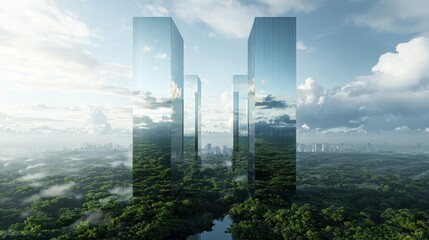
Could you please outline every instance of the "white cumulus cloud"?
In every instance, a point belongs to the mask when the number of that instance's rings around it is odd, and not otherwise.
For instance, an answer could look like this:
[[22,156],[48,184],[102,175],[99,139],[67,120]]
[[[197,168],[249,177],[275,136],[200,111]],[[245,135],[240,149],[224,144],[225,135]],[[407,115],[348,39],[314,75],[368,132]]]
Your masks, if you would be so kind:
[[429,78],[429,38],[423,37],[415,38],[408,42],[399,44],[397,45],[395,53],[387,53],[382,55],[376,65],[372,69],[373,73],[370,77],[374,79],[379,86],[384,89],[408,89],[412,88],[417,90],[427,86]]
[[98,108],[94,108],[90,113],[88,120],[88,125],[82,130],[85,132],[91,134],[99,134],[108,133],[112,131],[112,128],[110,124],[107,119],[107,118],[102,110]]
[[131,89],[109,83],[120,80],[126,82],[131,80],[131,67],[118,64],[100,62],[90,50],[94,46],[93,42],[101,38],[95,31],[79,19],[78,15],[61,9],[58,2],[43,0],[28,1],[17,0],[15,1],[3,1],[0,8],[0,83],[3,91],[16,91],[53,90],[67,92],[73,91],[84,92],[92,92],[119,95],[129,95]]
[[154,17],[159,17],[168,16],[169,14],[169,13],[168,9],[163,6],[163,1],[159,0],[157,0],[152,3],[148,3],[141,5],[139,5],[139,7],[143,15],[143,16]]
[[248,37],[253,21],[254,17],[261,16],[279,16],[289,12],[309,12],[317,8],[323,0],[295,0],[289,1],[267,0],[250,1],[228,0],[173,0],[173,10],[176,16],[187,23],[202,22],[208,25],[214,31],[209,34],[212,37],[219,35],[236,38],[243,38]]
[[299,51],[307,53],[310,53],[315,51],[315,49],[316,48],[307,46],[302,42],[304,41],[297,41],[296,45],[296,49]]
[[371,75],[359,76],[353,81],[342,86],[327,90],[322,87],[313,79],[309,78],[297,87],[297,108],[298,120],[301,125],[305,123],[315,129],[356,129],[360,127],[360,131],[405,131],[405,126],[410,130],[425,129],[429,120],[429,106],[426,101],[429,97],[429,53],[429,38],[419,37],[397,45],[396,52],[383,54],[377,64],[373,67]]

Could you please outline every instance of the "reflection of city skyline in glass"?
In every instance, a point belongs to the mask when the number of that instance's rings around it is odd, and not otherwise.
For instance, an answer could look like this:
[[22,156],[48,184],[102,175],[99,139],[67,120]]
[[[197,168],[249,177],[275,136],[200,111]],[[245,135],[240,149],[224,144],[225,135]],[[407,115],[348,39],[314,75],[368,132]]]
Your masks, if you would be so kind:
[[[296,133],[295,127],[296,117],[296,17],[256,17],[248,41],[248,76],[250,85],[249,90],[249,175],[250,187],[255,190],[256,196],[260,195],[269,196],[273,194],[286,196],[295,191]],[[274,185],[266,185],[274,182],[279,183]]]
[[[138,196],[145,192],[156,193],[157,189],[150,189],[148,182],[144,185],[142,180],[155,182],[159,181],[169,185],[169,181],[175,183],[179,178],[176,170],[176,166],[183,156],[183,40],[176,26],[171,18],[163,17],[135,17],[133,21],[133,44],[134,66],[133,70],[135,86],[133,93],[133,147],[134,195]],[[155,173],[147,170],[156,166],[165,169],[163,176],[150,176]]]
[[196,160],[200,163],[201,161],[201,82],[198,75],[185,75],[184,78],[184,132],[185,138],[189,138],[189,142],[187,139],[184,143],[186,148],[190,147],[189,148],[192,152]]

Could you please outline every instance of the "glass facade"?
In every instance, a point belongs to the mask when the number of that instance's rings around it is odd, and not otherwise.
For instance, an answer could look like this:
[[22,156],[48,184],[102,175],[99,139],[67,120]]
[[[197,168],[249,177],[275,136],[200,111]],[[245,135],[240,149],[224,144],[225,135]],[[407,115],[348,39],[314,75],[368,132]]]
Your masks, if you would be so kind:
[[256,17],[248,41],[248,64],[249,94],[249,189],[258,197],[269,197],[275,195],[287,198],[295,193],[296,163],[296,33],[296,17]]
[[232,169],[235,181],[247,181],[247,177],[248,168],[247,164],[248,160],[248,111],[248,102],[249,84],[247,75],[233,75],[233,115],[233,148]]
[[195,160],[199,164],[201,164],[201,82],[198,75],[185,75],[184,80],[184,116],[184,136],[185,159],[190,158],[188,159]]
[[168,194],[176,188],[175,186],[180,178],[180,173],[176,170],[183,157],[183,45],[183,40],[176,26],[170,17],[134,17],[133,22],[133,72],[135,87],[133,94],[133,186],[134,196],[141,196],[145,194]]

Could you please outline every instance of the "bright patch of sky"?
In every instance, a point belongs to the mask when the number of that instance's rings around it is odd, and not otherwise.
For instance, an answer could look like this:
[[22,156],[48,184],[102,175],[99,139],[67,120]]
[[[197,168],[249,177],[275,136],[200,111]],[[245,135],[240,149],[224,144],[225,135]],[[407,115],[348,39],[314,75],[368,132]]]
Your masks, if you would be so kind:
[[429,111],[426,102],[429,97],[429,30],[429,3],[424,0],[380,0],[370,1],[352,0],[344,1],[322,0],[256,0],[250,1],[228,0],[152,0],[136,1],[97,0],[83,1],[18,0],[1,2],[0,12],[0,144],[17,145],[31,142],[28,136],[39,136],[39,143],[46,139],[47,144],[62,135],[82,136],[82,142],[97,137],[109,141],[120,134],[123,144],[131,143],[132,110],[131,91],[132,85],[132,16],[172,16],[185,42],[185,74],[198,74],[202,82],[203,132],[224,132],[228,138],[231,132],[231,95],[232,75],[247,74],[247,39],[254,16],[297,16],[297,80],[298,96],[297,117],[298,139],[330,139],[340,136],[347,139],[367,141],[377,134],[402,134],[407,141],[421,142],[428,139]]

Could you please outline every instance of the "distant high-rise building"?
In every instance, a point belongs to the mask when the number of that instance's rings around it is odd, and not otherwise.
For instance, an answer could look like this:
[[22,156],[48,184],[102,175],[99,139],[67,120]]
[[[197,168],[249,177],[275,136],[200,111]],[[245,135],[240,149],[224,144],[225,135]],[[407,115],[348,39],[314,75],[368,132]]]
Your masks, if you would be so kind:
[[248,103],[249,83],[247,75],[234,75],[233,78],[233,148],[232,169],[235,179],[246,181],[248,176],[247,177],[248,167],[248,146],[249,142],[248,133]]
[[211,143],[207,143],[205,147],[205,153],[208,154],[212,154],[213,152],[212,146]]
[[[133,189],[135,196],[141,196],[145,194],[167,194],[173,192],[180,176],[177,170],[177,165],[182,161],[183,153],[183,40],[176,26],[170,17],[134,17],[133,22],[133,74],[135,85],[133,93]],[[171,168],[171,175],[167,176],[164,170]]]
[[195,159],[200,165],[201,161],[201,82],[198,75],[185,75],[184,80],[184,114],[185,112],[184,121],[184,131],[185,139],[184,143],[185,153],[189,152],[193,159]]
[[330,152],[330,145],[327,143],[323,143],[322,146],[322,152]]
[[218,146],[214,146],[213,149],[213,153],[216,155],[221,155],[222,153],[221,148]]
[[249,122],[249,186],[256,196],[269,196],[274,194],[287,197],[295,193],[296,163],[296,17],[256,17],[248,41],[248,76],[250,87],[248,104]]
[[323,145],[320,143],[315,143],[313,146],[313,152],[322,152]]

